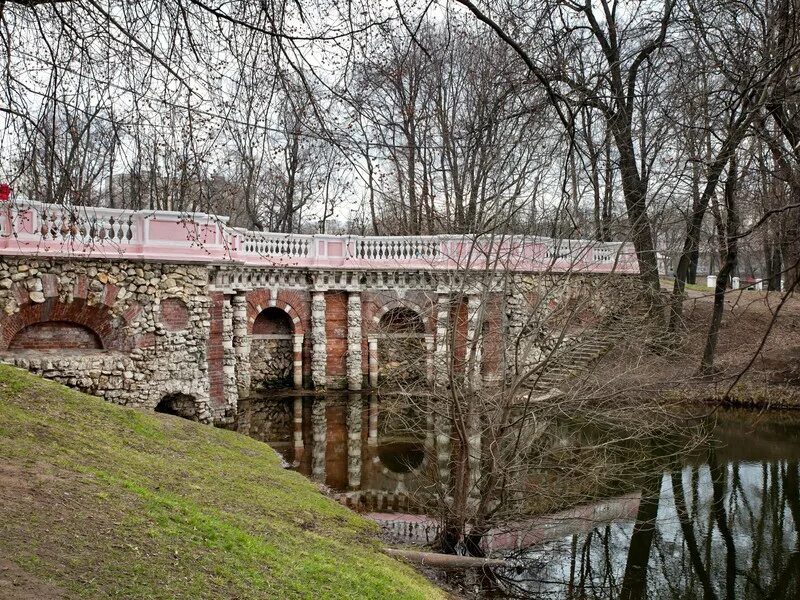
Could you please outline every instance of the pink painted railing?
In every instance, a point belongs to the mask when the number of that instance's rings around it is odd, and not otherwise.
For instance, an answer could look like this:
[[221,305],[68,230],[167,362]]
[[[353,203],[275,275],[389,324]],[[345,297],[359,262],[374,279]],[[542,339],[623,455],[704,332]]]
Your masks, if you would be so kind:
[[162,211],[134,211],[93,207],[52,205],[33,202],[19,202],[0,207],[0,255],[63,257],[124,258],[134,260],[190,262],[257,266],[332,267],[370,269],[508,269],[525,272],[571,271],[638,273],[638,267],[631,244],[514,236],[502,237],[459,235],[392,237],[285,234],[251,231],[227,226],[228,218],[209,214]]

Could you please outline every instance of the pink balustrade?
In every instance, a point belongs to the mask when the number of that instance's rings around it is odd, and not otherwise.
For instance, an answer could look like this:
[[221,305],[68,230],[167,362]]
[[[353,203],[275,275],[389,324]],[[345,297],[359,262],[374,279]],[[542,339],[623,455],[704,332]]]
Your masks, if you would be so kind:
[[34,202],[16,202],[0,207],[0,255],[72,258],[94,258],[222,264],[316,268],[395,269],[435,269],[510,270],[522,272],[567,271],[638,273],[638,266],[632,246],[626,243],[603,243],[587,240],[559,240],[538,237],[449,235],[392,237],[285,234],[252,231],[227,226],[228,218],[211,214],[162,211],[136,211],[78,206],[51,205]]

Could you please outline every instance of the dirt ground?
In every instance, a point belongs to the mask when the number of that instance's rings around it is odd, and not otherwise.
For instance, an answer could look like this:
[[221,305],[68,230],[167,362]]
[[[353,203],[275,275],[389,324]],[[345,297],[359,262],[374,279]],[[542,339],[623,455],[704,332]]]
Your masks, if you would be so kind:
[[14,563],[0,557],[0,596],[6,600],[61,600],[66,597],[59,589],[48,582],[27,573]]
[[640,331],[631,331],[629,338],[600,360],[586,382],[598,387],[650,395],[657,394],[690,398],[733,405],[781,408],[800,407],[800,295],[795,294],[781,305],[783,297],[781,293],[739,290],[728,293],[720,329],[713,375],[700,375],[699,368],[709,329],[713,307],[713,295],[692,291],[684,304],[683,324],[674,339],[668,340],[662,348],[652,344],[652,336]]

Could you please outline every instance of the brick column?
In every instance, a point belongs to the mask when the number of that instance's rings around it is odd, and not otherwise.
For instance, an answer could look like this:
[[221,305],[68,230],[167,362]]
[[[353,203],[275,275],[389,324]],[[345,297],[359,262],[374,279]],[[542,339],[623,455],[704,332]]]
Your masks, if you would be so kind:
[[302,371],[303,367],[302,356],[304,334],[293,334],[293,383],[295,389],[302,389],[303,385],[303,375]]
[[359,489],[361,484],[362,459],[361,454],[361,438],[362,426],[361,422],[362,412],[362,399],[361,394],[356,393],[350,395],[348,402],[347,425],[348,478],[348,487],[354,490]]
[[368,350],[369,372],[369,386],[374,389],[378,387],[379,368],[378,359],[378,339],[375,337],[368,337]]
[[437,299],[437,308],[436,331],[434,358],[434,381],[436,385],[446,385],[448,377],[449,354],[450,350],[449,345],[449,328],[451,304],[449,295],[440,293]]
[[311,321],[312,351],[311,364],[311,374],[313,386],[316,388],[324,389],[326,385],[327,371],[327,343],[325,314],[326,310],[326,306],[325,295],[323,291],[313,291],[312,296]]
[[347,311],[347,369],[348,389],[355,391],[361,390],[363,377],[362,372],[362,309],[360,291],[350,291],[348,294]]
[[231,298],[232,309],[232,316],[233,348],[236,359],[236,380],[239,398],[249,397],[251,380],[250,363],[250,340],[248,335],[247,318],[247,301],[244,293],[238,293]]

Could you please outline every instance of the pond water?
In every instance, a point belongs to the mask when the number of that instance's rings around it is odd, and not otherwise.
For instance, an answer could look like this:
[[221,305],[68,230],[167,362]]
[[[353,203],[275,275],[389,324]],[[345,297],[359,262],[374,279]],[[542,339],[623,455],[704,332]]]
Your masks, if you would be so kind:
[[424,474],[429,465],[425,464],[426,445],[432,442],[425,434],[426,424],[411,413],[379,410],[378,396],[355,394],[329,394],[324,397],[275,393],[267,397],[251,399],[241,403],[237,423],[238,431],[270,444],[296,470],[314,480],[327,485],[347,505],[365,510],[417,512],[413,503],[419,489],[427,480]]
[[800,599],[800,491],[798,487],[798,461],[800,457],[800,413],[757,414],[745,411],[726,411],[717,415],[714,431],[701,452],[685,457],[683,464],[657,478],[650,493],[645,489],[628,515],[566,535],[522,554],[524,564],[534,563],[535,567],[506,573],[522,597],[577,599],[581,598],[716,599]]
[[[539,544],[524,550],[514,550],[497,542],[497,552],[515,561],[515,568],[500,573],[505,592],[528,598],[609,599],[800,599],[800,413],[782,412],[761,414],[745,411],[718,412],[713,431],[704,447],[686,456],[672,470],[652,479],[648,489],[637,489],[619,498],[599,499],[596,504],[528,524]],[[421,486],[426,485],[426,455],[432,440],[425,423],[411,415],[383,414],[375,395],[311,397],[277,395],[241,403],[238,429],[273,446],[300,472],[329,486],[345,504],[365,510],[410,513],[425,510],[414,503]]]

